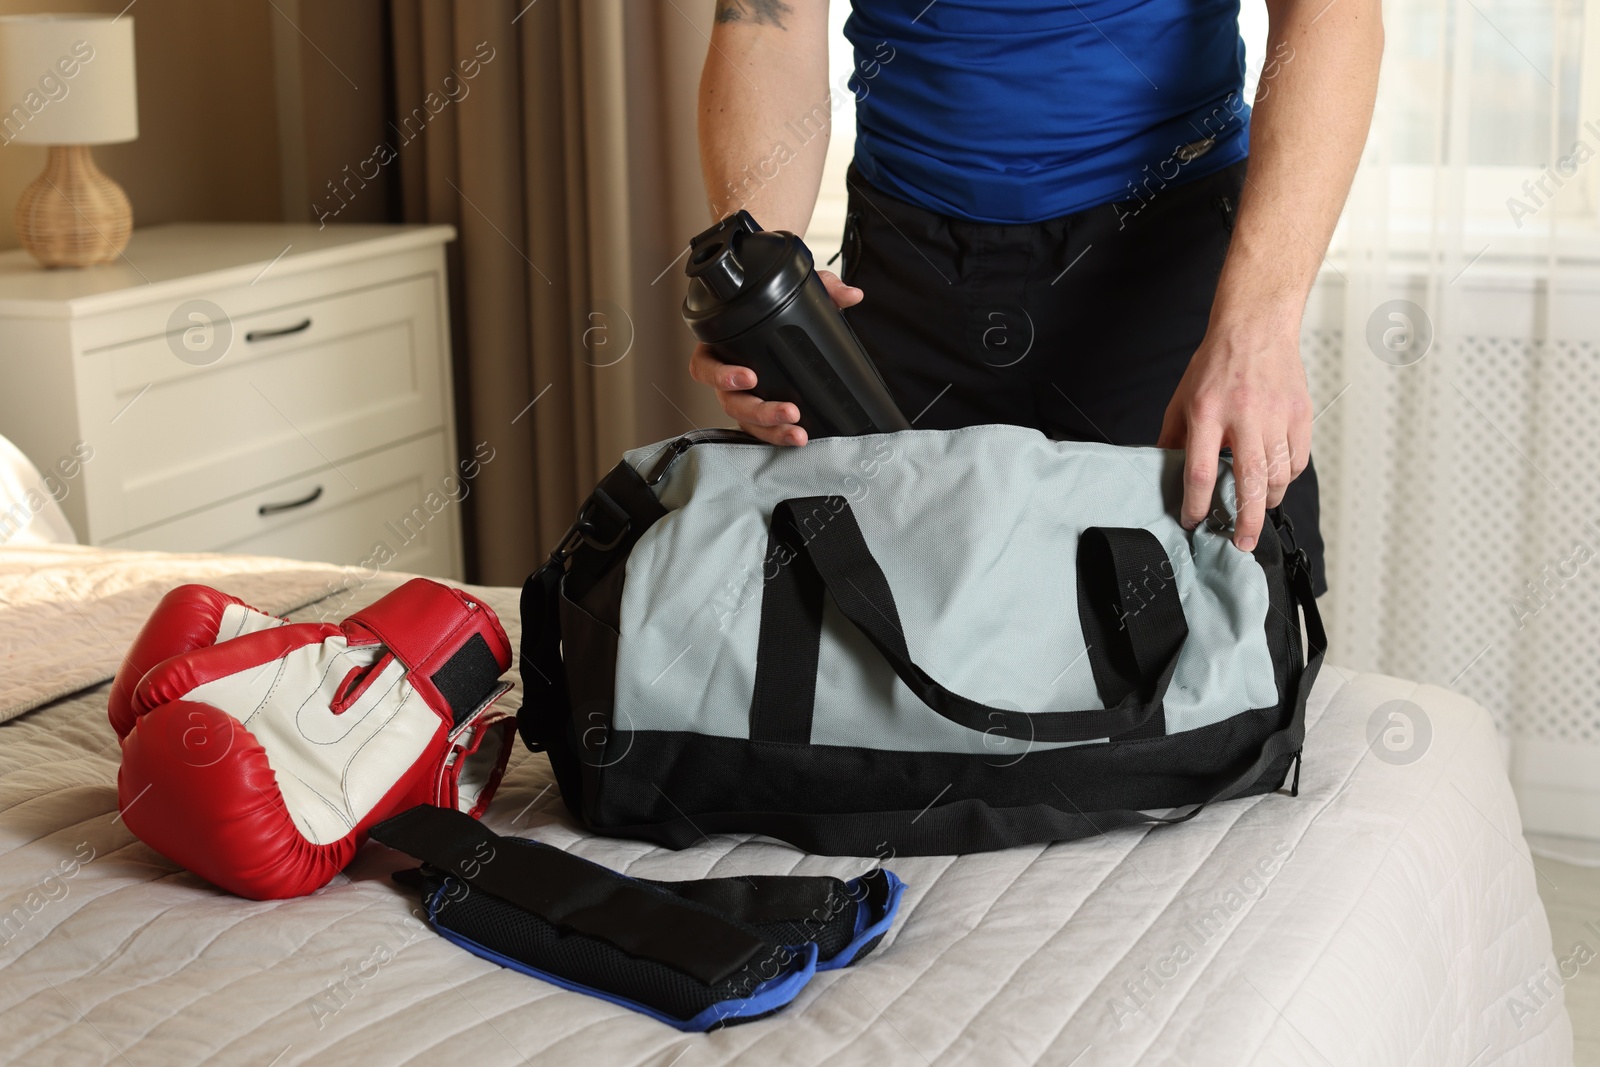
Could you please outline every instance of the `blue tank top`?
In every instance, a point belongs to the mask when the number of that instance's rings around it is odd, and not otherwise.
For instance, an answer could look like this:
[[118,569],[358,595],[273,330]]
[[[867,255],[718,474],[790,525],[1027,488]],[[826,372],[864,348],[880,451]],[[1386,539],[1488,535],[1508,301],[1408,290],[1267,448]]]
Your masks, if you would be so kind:
[[856,163],[863,176],[877,188],[934,212],[983,222],[1034,223],[1117,200],[1150,199],[1160,188],[1213,173],[1247,156],[1249,108],[1242,98],[1244,47],[1237,28],[1239,0],[854,0],[844,32],[854,47],[857,65],[849,84],[857,99]]

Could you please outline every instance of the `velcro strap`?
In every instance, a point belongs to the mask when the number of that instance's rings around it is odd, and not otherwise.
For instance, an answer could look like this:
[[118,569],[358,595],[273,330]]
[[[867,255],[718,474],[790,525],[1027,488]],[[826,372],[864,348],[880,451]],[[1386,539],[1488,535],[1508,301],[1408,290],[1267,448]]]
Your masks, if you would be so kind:
[[482,635],[475,633],[436,670],[428,677],[450,708],[454,726],[458,726],[480,708],[498,687],[501,668]]
[[846,885],[842,880],[828,876],[797,876],[747,875],[745,876],[658,883],[673,893],[722,913],[738,916],[742,921],[754,925],[783,922],[799,922],[809,918],[821,918],[837,912],[846,897]]
[[490,697],[501,673],[510,665],[510,647],[492,611],[468,595],[430,580],[418,578],[410,581],[349,617],[344,624],[347,633],[365,631],[378,639],[410,671],[410,679],[436,711],[449,714],[452,728],[459,726]]
[[721,982],[741,970],[759,953],[771,952],[772,946],[755,934],[699,905],[541,843],[518,839],[514,848],[468,814],[423,804],[371,828],[371,838],[416,858],[563,929],[604,941],[629,955],[676,969],[709,986]]

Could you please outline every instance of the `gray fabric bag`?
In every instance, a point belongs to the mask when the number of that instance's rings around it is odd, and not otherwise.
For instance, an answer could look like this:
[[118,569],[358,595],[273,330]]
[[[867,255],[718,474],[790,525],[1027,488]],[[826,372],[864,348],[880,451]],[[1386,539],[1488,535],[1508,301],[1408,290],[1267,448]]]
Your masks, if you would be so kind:
[[1299,761],[1305,700],[1325,646],[1304,556],[1276,514],[1250,554],[1228,540],[1233,482],[1224,462],[1213,520],[1191,533],[1178,524],[1181,453],[1049,440],[1029,428],[994,426],[817,439],[801,449],[771,447],[732,431],[704,431],[630,452],[586,501],[572,530],[523,590],[523,732],[530,747],[548,752],[568,807],[593,830],[684,846],[715,832],[760,832],[824,854],[957,853],[1074,837],[1132,823],[1181,821],[1198,811],[1164,811],[1275,790]]

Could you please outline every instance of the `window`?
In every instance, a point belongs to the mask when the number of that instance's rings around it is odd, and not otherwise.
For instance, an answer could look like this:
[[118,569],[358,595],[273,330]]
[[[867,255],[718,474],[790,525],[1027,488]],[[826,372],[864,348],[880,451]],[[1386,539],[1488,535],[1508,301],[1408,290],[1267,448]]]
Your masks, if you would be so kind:
[[1460,222],[1472,244],[1492,245],[1497,256],[1544,253],[1552,224],[1559,221],[1564,253],[1592,256],[1600,253],[1600,74],[1600,0],[1408,0],[1385,5],[1386,55],[1374,131],[1366,152],[1369,164],[1389,164],[1388,211],[1390,232],[1396,246],[1422,245],[1442,221]]

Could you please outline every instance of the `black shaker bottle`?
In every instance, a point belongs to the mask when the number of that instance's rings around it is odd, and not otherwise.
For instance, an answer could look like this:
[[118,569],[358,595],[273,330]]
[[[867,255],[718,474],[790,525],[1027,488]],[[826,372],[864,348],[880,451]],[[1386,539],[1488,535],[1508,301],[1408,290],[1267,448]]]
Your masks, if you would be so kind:
[[759,379],[754,393],[764,400],[794,402],[800,411],[800,425],[811,437],[849,436],[910,429],[864,349],[814,271],[812,254],[799,237],[786,231],[762,231],[748,212],[741,209],[692,239],[686,271],[690,279],[682,314],[691,331],[723,362],[751,368]]

